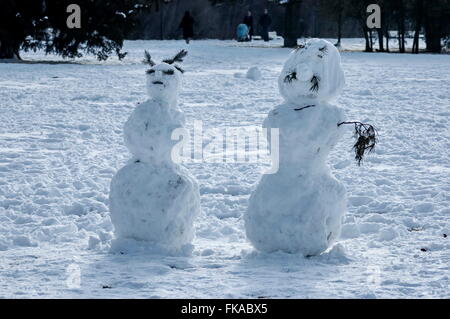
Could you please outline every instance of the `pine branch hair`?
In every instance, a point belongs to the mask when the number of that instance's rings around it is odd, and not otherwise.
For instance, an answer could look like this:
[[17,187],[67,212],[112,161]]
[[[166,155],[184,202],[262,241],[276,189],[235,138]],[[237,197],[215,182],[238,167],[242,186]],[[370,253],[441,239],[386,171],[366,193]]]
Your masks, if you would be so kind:
[[311,86],[310,91],[314,92],[318,92],[319,89],[320,77],[316,75],[313,75],[313,76],[310,81],[311,82]]
[[166,59],[162,61],[169,64],[172,64],[176,62],[183,62],[184,57],[189,53],[184,49],[179,52],[172,58],[170,59]]
[[145,59],[144,57],[143,63],[146,64],[150,65],[151,67],[155,65],[156,64],[152,59],[152,58],[150,54],[146,49],[144,53]]

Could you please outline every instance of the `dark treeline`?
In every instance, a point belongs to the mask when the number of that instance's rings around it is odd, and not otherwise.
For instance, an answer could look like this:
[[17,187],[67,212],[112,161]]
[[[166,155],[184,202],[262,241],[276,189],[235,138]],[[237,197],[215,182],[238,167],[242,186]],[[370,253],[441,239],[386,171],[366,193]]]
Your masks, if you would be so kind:
[[[342,23],[348,19],[357,19],[359,27],[366,41],[366,51],[371,52],[376,50],[383,52],[390,50],[389,43],[390,36],[395,36],[398,41],[398,51],[402,53],[406,52],[405,46],[406,38],[413,37],[413,44],[412,53],[419,53],[419,37],[423,32],[425,36],[426,46],[427,51],[432,52],[441,52],[441,40],[450,34],[449,22],[450,20],[450,0],[328,0],[326,1],[322,0],[321,5],[324,10],[328,12],[336,24],[337,30],[340,30]],[[369,29],[366,24],[367,14],[366,9],[369,4],[378,4],[381,8],[381,28],[375,29]],[[377,42],[376,46],[373,39],[373,33],[376,33]],[[341,36],[338,31],[338,44]]]
[[[69,28],[67,24],[68,14],[67,7],[75,1],[69,0],[0,0],[0,59],[20,59],[20,50],[33,50],[42,49],[49,53],[57,54],[66,57],[79,57],[86,53],[96,55],[101,61],[116,53],[121,58],[125,55],[121,51],[124,39],[172,39],[181,38],[184,33],[180,29],[180,21],[186,11],[190,11],[195,22],[193,26],[193,38],[205,38],[228,39],[235,38],[237,25],[242,23],[247,11],[251,9],[255,21],[259,21],[259,18],[267,7],[272,22],[269,28],[283,36],[285,46],[294,47],[299,37],[337,37],[339,45],[341,37],[362,37],[366,39],[366,51],[387,51],[395,49],[389,47],[389,38],[394,36],[398,39],[398,52],[406,52],[406,38],[413,37],[413,52],[419,53],[419,38],[425,36],[427,51],[440,53],[443,39],[449,36],[450,0],[284,0],[281,4],[279,0],[109,0],[106,6],[104,0],[78,0],[74,2],[81,8],[81,28]],[[379,4],[381,8],[381,29],[369,29],[366,24],[368,5],[373,3]],[[260,25],[255,23],[255,35],[261,35]]]
[[[441,52],[441,40],[450,34],[449,26],[450,16],[450,0],[291,0],[287,1],[267,0],[155,0],[160,4],[151,11],[140,17],[141,25],[133,34],[133,38],[156,39],[175,39],[180,37],[178,22],[185,10],[190,10],[196,18],[195,33],[197,38],[231,39],[235,37],[236,27],[241,21],[249,8],[257,20],[264,8],[268,8],[273,21],[271,29],[284,37],[286,46],[295,46],[298,37],[337,37],[339,44],[342,37],[364,37],[366,41],[366,51],[371,52],[376,50],[383,52],[393,50],[400,52],[406,52],[406,39],[413,36],[413,53],[419,53],[419,37],[424,34],[428,52]],[[369,29],[365,23],[368,15],[366,11],[368,4],[377,4],[381,6],[382,24],[381,29]],[[397,38],[398,48],[389,48],[389,39],[394,36]]]
[[[258,22],[266,7],[272,19],[271,31],[275,31],[280,35],[284,35],[285,21],[285,6],[275,1],[261,0],[171,0],[167,4],[162,0],[159,6],[154,6],[152,10],[141,15],[141,26],[131,35],[136,39],[180,39],[182,35],[178,26],[186,9],[190,11],[196,20],[195,33],[195,38],[232,39],[236,37],[236,29],[238,24],[242,23],[248,9],[251,9],[254,18],[255,34],[261,35],[261,27]],[[293,14],[292,33],[299,37],[335,37],[335,22],[330,18],[325,16],[321,11],[320,0],[304,0],[295,5],[295,10]],[[356,31],[357,25],[356,19],[350,18],[342,23],[342,33],[344,37],[360,37],[361,35]]]

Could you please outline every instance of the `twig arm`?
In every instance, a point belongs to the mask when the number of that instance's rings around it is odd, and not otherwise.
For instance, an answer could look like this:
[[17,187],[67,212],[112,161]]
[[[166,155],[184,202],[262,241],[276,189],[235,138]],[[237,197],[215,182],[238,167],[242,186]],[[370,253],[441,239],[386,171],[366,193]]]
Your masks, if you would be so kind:
[[337,124],[338,127],[342,125],[354,125],[354,134],[357,139],[352,149],[355,151],[355,159],[360,167],[365,154],[373,151],[378,141],[377,136],[378,135],[376,130],[373,126],[369,124],[356,121],[344,121]]

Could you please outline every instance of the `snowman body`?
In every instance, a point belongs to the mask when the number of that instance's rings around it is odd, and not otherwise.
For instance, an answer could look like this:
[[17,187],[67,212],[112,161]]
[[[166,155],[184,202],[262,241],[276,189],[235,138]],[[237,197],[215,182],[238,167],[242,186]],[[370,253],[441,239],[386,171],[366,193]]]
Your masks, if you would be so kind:
[[175,141],[171,141],[171,134],[174,129],[183,127],[185,122],[184,115],[177,106],[177,96],[182,74],[174,67],[166,63],[162,63],[151,68],[147,73],[147,88],[151,97],[148,101],[138,105],[132,113],[124,127],[124,136],[125,144],[131,153],[133,158],[112,178],[110,193],[110,205],[111,219],[114,225],[116,238],[121,239],[132,239],[146,241],[155,247],[171,251],[180,250],[190,244],[194,236],[193,222],[200,210],[200,198],[198,185],[194,177],[185,169],[172,161],[170,154]]
[[136,160],[145,161],[151,163],[169,164],[172,163],[171,156],[172,147],[177,143],[171,139],[171,135],[174,129],[180,128],[185,125],[185,118],[183,114],[176,105],[171,105],[167,103],[156,100],[149,100],[138,105],[132,113],[124,126],[124,141],[126,146]]
[[[342,128],[336,125],[346,119],[343,110],[327,102],[341,90],[344,84],[344,78],[340,66],[339,53],[328,41],[314,39],[307,42],[307,47],[293,52],[282,71],[279,81],[280,91],[287,102],[272,109],[262,125],[267,129],[279,128],[279,170],[274,174],[263,176],[249,200],[249,206],[245,215],[245,225],[247,236],[258,251],[271,252],[279,250],[291,253],[301,253],[306,256],[317,255],[326,250],[340,235],[342,218],[346,210],[346,192],[344,186],[333,177],[326,162],[328,155],[343,133]],[[312,81],[313,76],[318,82]]]

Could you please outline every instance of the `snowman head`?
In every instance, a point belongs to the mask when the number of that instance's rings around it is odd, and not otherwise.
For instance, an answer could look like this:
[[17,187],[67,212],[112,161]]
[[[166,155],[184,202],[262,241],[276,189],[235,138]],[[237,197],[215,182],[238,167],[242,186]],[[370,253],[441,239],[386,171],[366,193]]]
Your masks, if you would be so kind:
[[182,62],[184,57],[187,55],[187,51],[181,50],[174,58],[162,60],[164,61],[157,65],[152,59],[149,53],[145,50],[145,58],[144,63],[148,64],[151,68],[146,71],[147,75],[147,91],[150,97],[159,101],[171,103],[176,101],[181,84],[182,77],[181,76],[184,72],[182,68],[175,64],[177,62]]
[[287,102],[297,104],[302,104],[305,100],[310,102],[317,101],[327,101],[337,96],[341,91],[345,83],[344,73],[341,67],[341,61],[339,52],[336,47],[326,40],[318,39],[312,39],[300,46],[291,53],[283,68],[278,80],[279,88],[281,94]]

